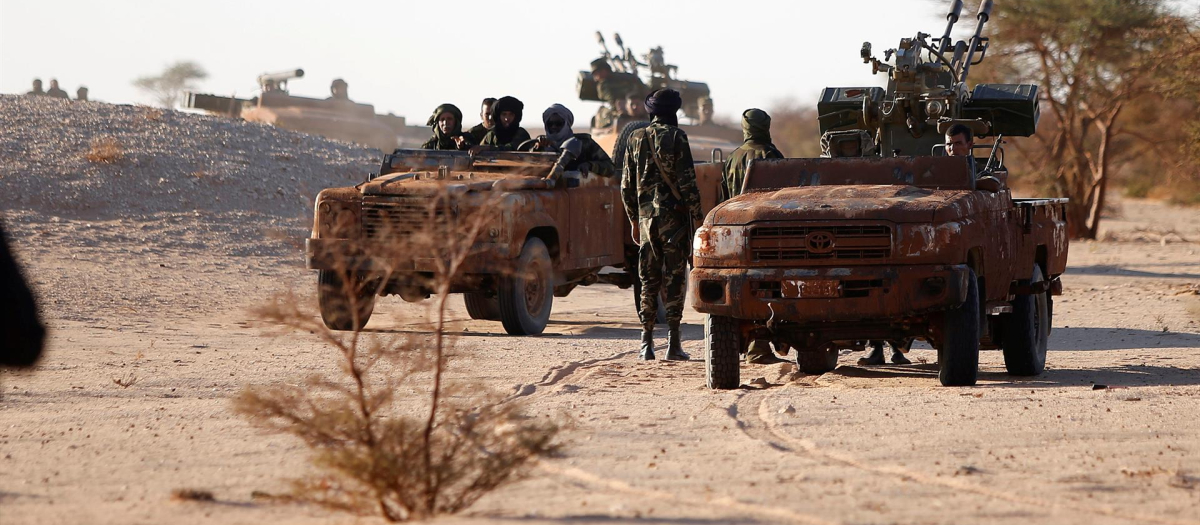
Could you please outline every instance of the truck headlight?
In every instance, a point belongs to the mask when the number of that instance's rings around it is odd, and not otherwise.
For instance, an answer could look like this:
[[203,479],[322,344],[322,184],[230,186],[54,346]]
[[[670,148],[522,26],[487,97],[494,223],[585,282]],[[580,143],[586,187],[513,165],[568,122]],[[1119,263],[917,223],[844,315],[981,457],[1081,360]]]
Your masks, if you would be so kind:
[[745,251],[745,226],[701,226],[696,232],[693,242],[693,254],[698,257],[717,258],[723,258],[740,257]]

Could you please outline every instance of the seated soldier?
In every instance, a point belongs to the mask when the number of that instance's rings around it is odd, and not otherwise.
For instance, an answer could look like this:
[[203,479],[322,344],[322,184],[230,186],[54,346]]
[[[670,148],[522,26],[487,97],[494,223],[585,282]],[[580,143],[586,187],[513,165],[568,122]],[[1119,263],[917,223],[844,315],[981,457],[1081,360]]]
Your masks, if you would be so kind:
[[482,100],[480,114],[481,123],[472,127],[468,132],[476,143],[481,143],[486,134],[494,127],[494,122],[492,118],[492,108],[496,101],[495,97],[487,97]]
[[866,130],[847,130],[845,131],[830,131],[823,134],[821,138],[822,157],[830,158],[835,157],[841,158],[854,157],[875,156],[877,151],[873,137]]
[[947,156],[973,156],[973,134],[970,128],[963,124],[955,124],[947,130],[945,137],[945,151]]
[[463,133],[461,128],[462,116],[461,112],[455,105],[446,103],[438,106],[428,120],[427,125],[432,126],[433,136],[421,146],[422,149],[443,150],[466,150],[475,145],[470,136]]
[[612,177],[615,173],[614,165],[608,154],[587,134],[573,132],[572,127],[574,120],[573,113],[562,104],[554,104],[545,110],[542,117],[546,133],[522,145],[521,150],[540,152],[548,151],[561,153],[560,157],[550,177],[556,177],[563,171],[577,171]]
[[492,119],[494,123],[494,127],[486,133],[480,144],[494,150],[509,151],[516,150],[520,145],[531,138],[528,132],[520,126],[523,110],[523,102],[511,96],[506,96],[497,100],[492,108]]

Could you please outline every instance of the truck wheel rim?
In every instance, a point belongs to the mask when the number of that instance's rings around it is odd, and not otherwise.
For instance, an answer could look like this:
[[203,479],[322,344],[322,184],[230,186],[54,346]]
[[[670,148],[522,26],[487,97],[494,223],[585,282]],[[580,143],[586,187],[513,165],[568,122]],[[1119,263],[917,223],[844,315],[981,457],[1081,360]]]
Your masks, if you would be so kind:
[[543,276],[544,272],[540,264],[533,264],[530,269],[530,276],[525,279],[525,283],[524,290],[526,309],[528,313],[534,316],[540,314],[544,306],[545,300],[545,292],[543,284],[544,281]]

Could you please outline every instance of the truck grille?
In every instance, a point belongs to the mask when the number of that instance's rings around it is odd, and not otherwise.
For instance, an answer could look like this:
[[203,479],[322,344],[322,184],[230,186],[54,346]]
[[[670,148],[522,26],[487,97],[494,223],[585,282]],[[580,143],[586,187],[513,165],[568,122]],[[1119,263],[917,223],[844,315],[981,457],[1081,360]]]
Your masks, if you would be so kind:
[[749,245],[756,262],[813,261],[829,260],[834,261],[848,261],[885,259],[891,256],[891,227],[884,225],[841,225],[835,226],[813,225],[765,225],[752,227],[749,234]]
[[446,213],[446,209],[438,209],[433,217],[430,216],[429,200],[413,198],[377,198],[362,201],[362,235],[364,239],[385,240],[403,239],[434,224],[439,224]]

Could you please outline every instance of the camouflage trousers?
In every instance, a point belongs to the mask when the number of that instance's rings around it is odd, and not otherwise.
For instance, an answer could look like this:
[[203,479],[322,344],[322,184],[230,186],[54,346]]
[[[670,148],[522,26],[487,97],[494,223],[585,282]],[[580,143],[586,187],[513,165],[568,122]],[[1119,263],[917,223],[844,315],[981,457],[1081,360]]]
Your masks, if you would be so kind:
[[684,213],[667,212],[655,217],[644,217],[639,219],[639,275],[641,283],[639,318],[644,326],[653,326],[657,316],[657,300],[664,287],[663,300],[668,323],[678,323],[682,317],[686,294],[688,256],[690,252],[691,234],[687,218]]

